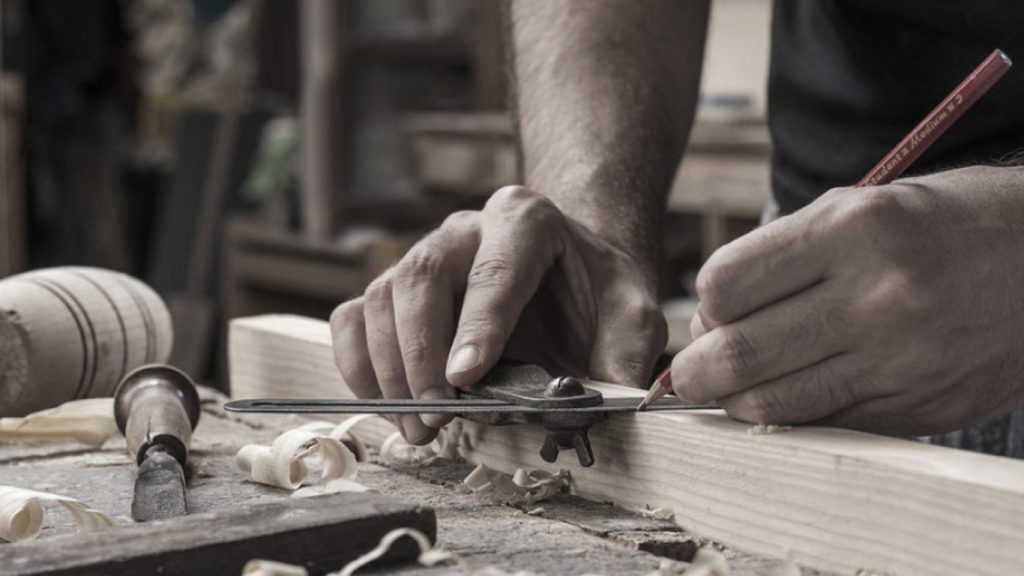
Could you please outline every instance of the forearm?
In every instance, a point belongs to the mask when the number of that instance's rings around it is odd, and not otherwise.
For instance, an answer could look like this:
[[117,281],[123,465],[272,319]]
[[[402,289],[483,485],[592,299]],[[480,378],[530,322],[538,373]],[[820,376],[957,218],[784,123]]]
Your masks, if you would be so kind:
[[542,0],[513,0],[511,9],[520,141],[527,185],[552,199],[560,209],[639,261],[651,278],[655,276],[665,199],[688,136],[696,103],[707,18],[707,2],[688,0],[589,0],[585,3]]

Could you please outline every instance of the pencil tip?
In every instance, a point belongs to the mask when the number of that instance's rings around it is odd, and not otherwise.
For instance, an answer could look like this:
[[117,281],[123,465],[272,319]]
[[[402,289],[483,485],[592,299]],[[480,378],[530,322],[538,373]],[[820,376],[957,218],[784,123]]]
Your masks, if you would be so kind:
[[641,400],[636,409],[637,412],[642,411],[644,411],[648,404],[648,402],[646,398]]

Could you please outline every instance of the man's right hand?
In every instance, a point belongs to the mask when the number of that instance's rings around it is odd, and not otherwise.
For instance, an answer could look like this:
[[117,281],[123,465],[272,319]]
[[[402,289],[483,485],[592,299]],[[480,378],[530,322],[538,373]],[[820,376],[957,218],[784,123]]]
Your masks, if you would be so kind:
[[[346,384],[359,398],[451,398],[455,388],[475,384],[504,355],[521,361],[537,363],[558,374],[579,375],[635,386],[645,385],[665,344],[667,330],[650,279],[631,256],[603,241],[585,227],[559,211],[547,198],[520,186],[509,186],[495,192],[481,212],[457,212],[412,248],[400,262],[371,283],[363,296],[340,305],[330,317],[336,363]],[[400,418],[402,432],[408,441],[425,445],[450,418],[439,414],[407,415]]]

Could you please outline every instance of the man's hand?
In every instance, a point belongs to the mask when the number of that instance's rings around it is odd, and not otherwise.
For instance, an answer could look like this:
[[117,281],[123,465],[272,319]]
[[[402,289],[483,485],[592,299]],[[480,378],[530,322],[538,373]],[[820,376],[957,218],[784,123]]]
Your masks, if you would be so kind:
[[832,190],[804,209],[764,227],[718,250],[698,275],[699,311],[692,325],[695,341],[673,360],[672,373],[677,395],[696,403],[717,399],[732,417],[750,422],[788,424],[814,421],[893,434],[931,434],[997,418],[1017,407],[1024,396],[1024,169],[977,167],[903,180],[878,188]]
[[[364,296],[338,306],[331,318],[336,362],[348,387],[360,398],[452,398],[455,386],[471,386],[505,354],[518,360],[538,363],[561,374],[581,375],[638,386],[650,377],[656,357],[665,346],[666,330],[653,287],[631,257],[611,246],[562,213],[544,197],[516,185],[497,190],[481,212],[456,212],[438,229],[422,240],[395,266],[368,286]],[[400,420],[405,437],[413,443],[428,443],[450,418],[439,415],[403,415]]]

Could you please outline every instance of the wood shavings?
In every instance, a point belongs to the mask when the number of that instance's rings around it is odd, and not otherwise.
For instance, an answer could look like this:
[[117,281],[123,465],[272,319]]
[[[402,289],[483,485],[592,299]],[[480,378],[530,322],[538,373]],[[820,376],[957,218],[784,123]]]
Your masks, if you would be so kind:
[[719,551],[709,547],[703,547],[697,551],[692,561],[683,574],[683,576],[730,576],[730,569],[727,561],[724,555]]
[[394,543],[404,537],[410,538],[419,546],[420,552],[419,560],[423,565],[432,566],[449,559],[452,555],[435,550],[428,537],[418,530],[407,528],[399,528],[389,532],[383,537],[375,548],[350,562],[339,571],[328,576],[352,576],[355,572],[385,555]]
[[452,459],[456,457],[457,449],[455,439],[458,438],[457,434],[451,434],[443,428],[438,431],[437,437],[429,444],[425,446],[418,446],[410,444],[403,438],[401,433],[397,432],[391,435],[380,445],[380,456],[383,460],[389,459],[410,461],[424,465],[428,465],[439,459]]
[[80,501],[75,499],[58,495],[7,486],[0,486],[0,538],[13,542],[37,538],[42,529],[44,518],[43,501],[56,502],[71,512],[75,522],[80,531],[94,531],[115,525],[115,520],[110,516],[89,507]]
[[357,461],[364,462],[369,459],[369,452],[365,443],[351,431],[355,426],[371,418],[383,418],[379,415],[373,414],[361,414],[347,419],[339,424],[322,421],[311,422],[299,428],[301,429],[313,431],[345,443],[355,453]]
[[510,573],[493,566],[489,566],[482,568],[475,568],[466,560],[457,554],[434,548],[427,536],[418,530],[407,528],[400,528],[391,531],[383,537],[377,547],[349,563],[339,572],[329,574],[328,576],[352,576],[360,569],[380,558],[389,550],[394,543],[404,537],[410,538],[418,545],[420,552],[417,562],[426,567],[433,567],[445,562],[454,562],[462,572],[463,576],[536,576],[534,572],[522,571]]
[[33,413],[23,417],[0,418],[0,442],[63,441],[77,441],[98,448],[109,438],[119,433],[113,415],[113,398],[92,398],[70,401],[53,408]]
[[242,576],[308,576],[308,572],[304,567],[285,563],[267,560],[256,559],[248,561],[243,568]]
[[303,498],[342,492],[369,492],[374,493],[377,492],[364,485],[350,479],[344,478],[336,478],[313,485],[301,488],[292,493],[290,497],[297,498]]
[[764,435],[784,432],[792,430],[792,426],[775,425],[759,423],[752,426],[747,429],[747,434],[752,435]]
[[254,481],[273,486],[293,490],[300,488],[306,481],[309,472],[308,459],[319,455],[322,466],[320,484],[339,478],[354,480],[357,474],[357,464],[355,455],[340,441],[309,430],[293,429],[282,434],[275,439],[271,446],[255,445],[245,445],[236,453],[235,463],[244,471],[249,473]]
[[520,467],[512,476],[491,468],[481,463],[463,480],[463,484],[469,488],[476,495],[492,495],[500,497],[520,498],[529,503],[535,503],[546,499],[556,494],[569,485],[570,477],[569,472],[564,469],[555,474],[542,470],[533,470],[528,472]]
[[641,508],[629,509],[630,511],[649,519],[669,521],[674,518],[674,513],[671,509],[664,507],[652,508],[646,504],[645,506]]

